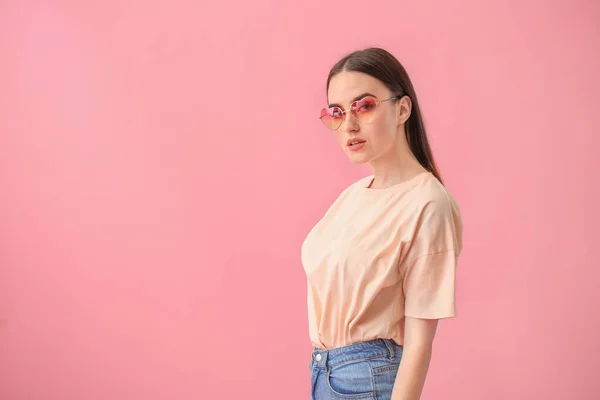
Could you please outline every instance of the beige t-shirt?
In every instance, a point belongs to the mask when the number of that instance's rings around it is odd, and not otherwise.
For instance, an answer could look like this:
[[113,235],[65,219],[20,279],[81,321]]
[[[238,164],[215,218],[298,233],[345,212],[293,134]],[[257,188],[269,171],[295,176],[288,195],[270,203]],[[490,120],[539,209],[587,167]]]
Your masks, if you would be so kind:
[[315,347],[329,349],[378,338],[394,339],[399,346],[404,343],[404,316],[429,319],[447,318],[456,316],[455,295],[455,281],[458,256],[462,248],[462,223],[459,208],[454,198],[432,173],[424,172],[405,182],[383,189],[368,188],[373,178],[369,176],[357,181],[343,191],[309,233],[302,245],[301,258],[308,282],[308,313],[310,340]]

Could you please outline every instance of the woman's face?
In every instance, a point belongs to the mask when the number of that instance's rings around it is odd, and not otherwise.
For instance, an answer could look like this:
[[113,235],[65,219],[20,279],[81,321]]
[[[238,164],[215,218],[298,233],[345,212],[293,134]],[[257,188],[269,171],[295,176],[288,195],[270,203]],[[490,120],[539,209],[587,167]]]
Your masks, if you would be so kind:
[[[399,128],[408,118],[410,110],[406,116],[407,97],[399,101],[394,99],[378,104],[374,116],[370,122],[363,122],[353,117],[350,112],[345,113],[341,125],[334,133],[342,149],[352,162],[358,164],[372,161],[384,155],[394,151],[399,135],[404,135],[404,127]],[[345,71],[337,74],[331,79],[327,94],[329,107],[338,106],[344,111],[349,110],[352,102],[361,100],[368,96],[372,97],[376,101],[387,100],[395,95],[379,80],[365,73]],[[367,103],[367,109],[374,103]]]

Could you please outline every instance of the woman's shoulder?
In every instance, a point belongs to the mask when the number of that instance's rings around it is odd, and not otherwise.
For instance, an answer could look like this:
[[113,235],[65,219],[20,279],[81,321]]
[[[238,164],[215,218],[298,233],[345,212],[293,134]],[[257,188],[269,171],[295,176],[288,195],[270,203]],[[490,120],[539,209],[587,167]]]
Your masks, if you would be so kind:
[[418,204],[418,212],[416,216],[417,224],[419,227],[420,234],[425,236],[429,240],[438,240],[449,246],[451,244],[458,249],[459,253],[462,246],[462,236],[463,226],[460,208],[458,203],[448,187],[445,186],[432,174],[430,178],[423,181],[413,192],[414,196],[412,200]]
[[455,198],[449,188],[443,185],[434,175],[430,173],[411,190],[411,201],[416,202],[421,205],[423,209],[426,209],[432,212],[459,212],[459,206]]

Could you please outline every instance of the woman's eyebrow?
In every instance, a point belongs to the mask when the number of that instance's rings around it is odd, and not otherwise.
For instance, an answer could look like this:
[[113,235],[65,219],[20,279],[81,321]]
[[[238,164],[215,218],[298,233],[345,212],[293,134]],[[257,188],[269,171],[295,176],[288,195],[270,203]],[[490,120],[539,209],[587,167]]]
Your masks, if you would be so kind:
[[[357,96],[353,99],[352,99],[351,103],[355,101],[359,100],[367,96],[376,97],[374,98],[378,97],[370,93],[367,92]],[[329,104],[328,108],[329,107],[335,107],[344,108],[340,105],[338,104],[333,103],[335,104]]]

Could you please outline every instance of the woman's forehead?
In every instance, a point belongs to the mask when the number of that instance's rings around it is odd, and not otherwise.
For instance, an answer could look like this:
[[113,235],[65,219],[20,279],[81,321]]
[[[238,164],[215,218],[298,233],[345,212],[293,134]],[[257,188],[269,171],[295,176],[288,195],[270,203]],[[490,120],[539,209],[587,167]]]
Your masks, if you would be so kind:
[[389,90],[385,87],[381,81],[367,74],[359,72],[350,72],[344,71],[334,76],[330,81],[327,95],[329,104],[348,105],[354,101],[364,97],[364,95],[370,95],[376,97],[381,97],[386,94]]

